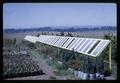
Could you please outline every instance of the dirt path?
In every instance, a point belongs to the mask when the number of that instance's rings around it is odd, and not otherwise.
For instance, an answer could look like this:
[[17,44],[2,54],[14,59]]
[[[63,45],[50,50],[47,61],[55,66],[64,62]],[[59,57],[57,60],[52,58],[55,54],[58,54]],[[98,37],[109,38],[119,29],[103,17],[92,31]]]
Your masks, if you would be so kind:
[[52,67],[48,66],[45,59],[42,59],[44,58],[40,56],[37,52],[33,51],[32,55],[35,55],[33,56],[32,56],[34,61],[36,61],[41,69],[42,69],[46,76],[45,80],[46,79],[49,79],[50,76],[54,76],[53,70],[54,70]]

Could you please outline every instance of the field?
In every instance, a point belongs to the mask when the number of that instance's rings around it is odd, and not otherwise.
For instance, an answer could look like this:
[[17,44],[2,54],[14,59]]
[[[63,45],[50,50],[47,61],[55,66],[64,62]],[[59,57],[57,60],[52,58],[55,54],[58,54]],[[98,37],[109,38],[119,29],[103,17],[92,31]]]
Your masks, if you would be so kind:
[[[19,79],[34,79],[32,80],[41,79],[70,79],[74,78],[74,80],[79,78],[74,77],[71,72],[67,72],[66,70],[62,69],[62,67],[60,66],[58,66],[58,64],[51,61],[51,63],[49,58],[56,55],[56,51],[55,53],[52,49],[49,53],[49,49],[47,54],[46,52],[43,51],[46,49],[43,49],[42,45],[40,49],[36,48],[29,49],[27,45],[28,45],[25,41],[23,44],[24,37],[27,35],[32,35],[36,36],[42,34],[43,32],[30,32],[26,32],[22,33],[4,33],[3,35],[4,41],[5,39],[9,39],[13,41],[16,37],[16,41],[15,45],[10,43],[10,45],[6,44],[6,42],[4,42],[3,60],[3,75],[8,74],[8,72],[13,73],[19,73],[39,71],[41,70],[46,74],[50,74],[48,75],[43,75],[41,76],[40,74],[36,76],[40,76],[38,77],[34,77],[33,75],[33,78],[28,76],[29,77],[23,78],[16,78]],[[109,33],[105,31],[98,31],[94,32],[90,31],[86,31],[84,32],[70,32],[73,36],[77,37],[94,38],[103,38],[105,33]],[[56,34],[60,35],[62,33],[60,32],[45,32],[44,33],[51,35],[56,35]],[[116,36],[117,35],[116,31],[111,31],[109,32]],[[20,50],[28,53],[24,55],[23,54],[19,54]],[[64,35],[67,35],[68,33],[69,32],[64,32]],[[27,52],[28,50],[30,50],[33,52],[31,53]],[[53,49],[50,47],[44,46],[44,47]],[[41,51],[38,55],[38,51],[41,50]],[[49,57],[45,56],[47,55],[51,57]],[[114,77],[116,78],[116,74]],[[61,70],[58,69],[60,69],[61,67]],[[16,47],[17,45],[17,49]],[[17,52],[18,54],[16,54]],[[7,70],[7,74],[6,72]],[[57,71],[54,71],[55,70]]]
[[[42,70],[41,69],[37,64],[35,61],[33,61],[31,56],[29,52],[28,51],[27,45],[26,47],[25,44],[20,43],[16,42],[14,41],[16,40],[8,39],[4,38],[4,42],[3,53],[3,74],[4,78],[9,78],[22,76],[33,75],[36,73],[37,74],[38,72],[38,76],[40,74],[42,74]],[[25,75],[26,74],[28,75]]]
[[[79,37],[92,38],[103,38],[104,34],[109,32],[114,35],[117,35],[117,31],[85,31],[83,32],[69,32],[73,34],[72,35],[76,37],[78,36]],[[42,34],[43,32],[38,32],[34,31],[36,32],[25,32],[21,33],[23,32],[19,33],[14,33],[10,34],[12,33],[8,34],[4,33],[3,35],[4,37],[13,38],[22,39],[27,35],[31,35],[36,36],[38,34]],[[60,32],[44,32],[45,33],[48,35],[53,35],[60,34]],[[66,34],[67,36],[68,32],[64,32],[65,36]]]

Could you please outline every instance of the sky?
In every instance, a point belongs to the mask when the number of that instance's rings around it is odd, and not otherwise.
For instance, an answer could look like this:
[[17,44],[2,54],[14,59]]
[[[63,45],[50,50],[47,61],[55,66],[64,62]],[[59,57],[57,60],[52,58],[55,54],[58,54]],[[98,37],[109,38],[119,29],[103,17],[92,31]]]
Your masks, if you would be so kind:
[[117,17],[116,10],[117,12],[116,4],[114,3],[7,3],[3,4],[3,27],[4,29],[13,28],[17,29],[18,28],[29,28],[38,27],[55,26],[85,26],[89,25],[96,26],[116,26],[117,22]]

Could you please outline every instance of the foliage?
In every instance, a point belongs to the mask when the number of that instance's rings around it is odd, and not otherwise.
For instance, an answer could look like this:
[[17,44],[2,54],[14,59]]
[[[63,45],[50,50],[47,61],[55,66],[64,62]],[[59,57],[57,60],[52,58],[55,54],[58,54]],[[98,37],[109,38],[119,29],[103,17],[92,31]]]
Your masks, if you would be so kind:
[[83,62],[77,59],[75,60],[71,60],[68,64],[69,67],[73,69],[79,69],[77,68],[81,67],[82,63]]
[[72,37],[73,37],[72,33],[68,32],[67,36]]
[[33,43],[29,42],[28,44],[27,42],[27,46],[31,49],[36,49],[36,45]]
[[[40,70],[40,69],[36,62],[33,61],[31,56],[27,56],[28,54],[25,55],[21,54],[20,53],[22,47],[26,48],[28,47],[23,45],[26,43],[22,44],[24,43],[17,43],[17,45],[13,44],[16,42],[16,39],[11,40],[13,39],[4,39],[4,44],[3,59],[3,76],[5,76],[11,74],[11,75],[21,73],[30,72],[34,72]],[[23,41],[21,42],[26,42],[24,41]],[[25,51],[27,51],[26,49]]]
[[16,43],[16,39],[15,37],[13,42],[14,42],[15,45]]
[[61,32],[60,35],[63,36],[64,36],[64,32]]
[[41,36],[39,35],[41,34],[37,33],[37,37]]
[[57,70],[59,71],[54,71],[55,74],[59,76],[61,76],[68,75],[68,71],[66,70]]
[[3,39],[3,44],[4,46],[9,45],[13,45],[14,44],[14,40],[10,39]]
[[47,33],[46,32],[42,32],[42,35],[47,35]]
[[57,65],[56,62],[56,60],[54,59],[52,60],[47,60],[48,65],[50,66]]
[[38,42],[37,41],[36,46],[38,53],[42,54],[43,55],[46,57],[50,57],[55,58],[57,55],[57,49],[54,47],[44,44]]
[[[116,63],[117,61],[117,36],[113,36],[113,35],[109,33],[105,33],[107,34],[104,34],[104,39],[108,39],[111,40],[111,44],[112,50],[111,49],[112,53],[112,61],[113,59]],[[103,54],[108,61],[109,48],[110,47],[107,47]]]

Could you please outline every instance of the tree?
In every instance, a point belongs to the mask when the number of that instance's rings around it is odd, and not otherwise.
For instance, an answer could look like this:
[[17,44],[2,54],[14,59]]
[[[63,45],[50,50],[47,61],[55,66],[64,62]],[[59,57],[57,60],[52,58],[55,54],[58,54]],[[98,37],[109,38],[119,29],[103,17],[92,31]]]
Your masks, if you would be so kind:
[[56,32],[56,36],[59,36],[58,32],[57,34]]
[[64,32],[61,32],[60,35],[63,36],[64,36]]
[[54,35],[54,33],[51,33],[51,35]]
[[42,35],[47,35],[47,33],[46,32],[42,32]]
[[38,37],[41,35],[38,33],[37,36]]
[[[107,33],[105,34],[104,35],[104,39],[108,39],[111,40],[112,52],[112,58],[116,63],[117,61],[117,36],[113,36],[113,34]],[[108,48],[109,50],[108,46],[104,52],[105,58],[108,59],[108,56],[105,56],[108,55],[109,51]]]
[[72,37],[73,37],[72,33],[68,32],[67,36]]

